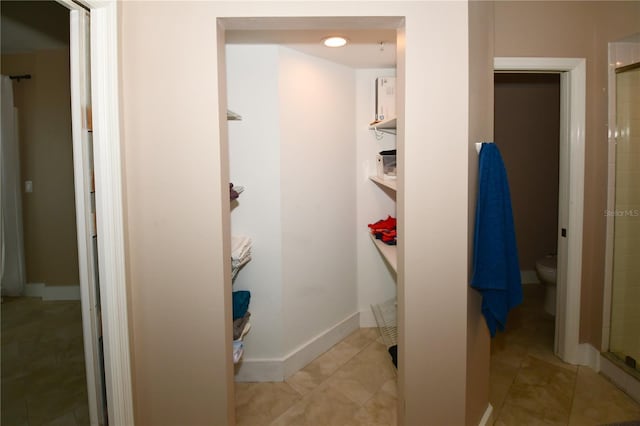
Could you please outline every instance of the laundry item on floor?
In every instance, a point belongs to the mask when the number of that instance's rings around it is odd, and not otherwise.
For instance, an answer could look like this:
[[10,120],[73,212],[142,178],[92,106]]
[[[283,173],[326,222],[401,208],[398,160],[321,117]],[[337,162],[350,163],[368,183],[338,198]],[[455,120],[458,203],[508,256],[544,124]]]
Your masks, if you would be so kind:
[[369,224],[368,226],[375,238],[380,240],[386,244],[391,245],[396,245],[397,239],[397,232],[396,227],[397,223],[396,218],[392,217],[389,214],[386,219],[382,219],[372,224]]
[[506,170],[496,143],[483,143],[479,155],[478,190],[475,225],[473,270],[471,286],[482,293],[482,311],[492,338],[497,330],[504,331],[509,311],[523,301],[522,288],[510,194]]
[[394,345],[388,348],[389,355],[390,353],[392,360],[392,361],[394,365],[396,368],[397,370],[397,345]]
[[233,320],[239,319],[244,317],[248,310],[249,305],[250,301],[250,291],[233,291],[232,294]]

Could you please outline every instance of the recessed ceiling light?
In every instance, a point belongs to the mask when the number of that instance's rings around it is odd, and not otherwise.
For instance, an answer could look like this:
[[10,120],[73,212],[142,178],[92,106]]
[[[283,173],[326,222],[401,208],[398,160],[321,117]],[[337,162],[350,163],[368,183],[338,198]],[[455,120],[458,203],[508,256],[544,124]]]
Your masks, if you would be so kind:
[[343,37],[339,36],[331,36],[324,39],[323,38],[323,42],[326,47],[341,47],[346,45],[347,43],[347,39]]

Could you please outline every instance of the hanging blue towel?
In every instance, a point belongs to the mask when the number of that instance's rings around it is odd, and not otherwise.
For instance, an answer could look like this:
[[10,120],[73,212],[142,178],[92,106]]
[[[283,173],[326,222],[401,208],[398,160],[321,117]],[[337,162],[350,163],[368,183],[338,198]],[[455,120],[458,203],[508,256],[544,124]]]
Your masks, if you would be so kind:
[[249,305],[250,301],[250,291],[236,291],[232,293],[233,320],[239,319],[244,317],[248,310]]
[[492,337],[495,336],[496,330],[504,331],[509,310],[522,302],[522,289],[510,194],[505,166],[497,146],[493,143],[483,143],[479,155],[479,183],[476,212],[473,271],[471,286],[482,293],[482,311]]

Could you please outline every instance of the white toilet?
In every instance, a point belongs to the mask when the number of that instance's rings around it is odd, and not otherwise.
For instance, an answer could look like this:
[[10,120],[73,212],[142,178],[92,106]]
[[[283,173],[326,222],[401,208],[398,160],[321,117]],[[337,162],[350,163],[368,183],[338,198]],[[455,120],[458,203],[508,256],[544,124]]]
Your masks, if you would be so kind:
[[546,312],[554,316],[555,316],[556,306],[556,291],[557,269],[557,255],[548,255],[536,261],[536,270],[539,278],[545,286],[545,293],[544,308]]

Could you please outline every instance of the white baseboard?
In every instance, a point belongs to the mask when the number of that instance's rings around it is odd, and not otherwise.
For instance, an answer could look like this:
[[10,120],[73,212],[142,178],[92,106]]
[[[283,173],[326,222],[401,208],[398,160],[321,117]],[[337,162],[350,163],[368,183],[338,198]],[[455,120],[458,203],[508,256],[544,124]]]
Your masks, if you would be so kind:
[[360,328],[366,328],[377,327],[377,324],[375,318],[371,309],[370,308],[359,312],[361,313],[360,314]]
[[608,378],[618,387],[624,391],[637,402],[640,403],[640,381],[606,358],[601,355],[600,357],[601,373]]
[[30,283],[25,285],[24,297],[40,297],[44,301],[80,300],[80,289],[79,285],[57,286],[48,286],[44,283]]
[[356,312],[332,327],[306,342],[282,358],[264,359],[243,359],[235,368],[235,382],[276,382],[284,380],[308,364],[357,329],[360,323],[359,312]]
[[284,380],[284,364],[282,359],[243,359],[239,363],[235,365],[235,382],[280,382]]
[[539,284],[540,282],[538,278],[537,274],[535,270],[521,270],[520,272],[521,276],[521,280],[522,284]]
[[593,369],[594,371],[599,372],[601,368],[600,360],[601,358],[600,351],[598,350],[590,344],[586,343],[578,344],[578,363],[581,365],[587,366]]
[[491,404],[489,403],[485,412],[483,416],[480,421],[479,426],[485,426],[489,424],[491,420],[493,412],[493,408]]

